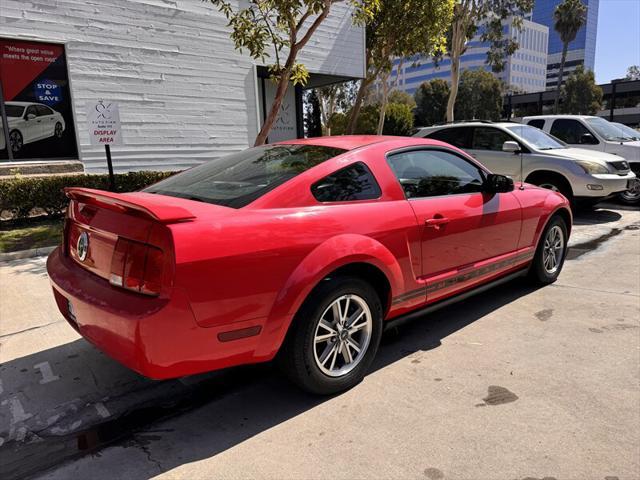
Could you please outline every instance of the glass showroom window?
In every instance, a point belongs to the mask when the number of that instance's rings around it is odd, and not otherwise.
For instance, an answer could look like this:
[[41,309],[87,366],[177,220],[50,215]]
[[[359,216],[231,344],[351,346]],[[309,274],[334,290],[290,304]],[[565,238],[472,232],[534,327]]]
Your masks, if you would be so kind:
[[64,45],[0,38],[0,84],[1,88],[0,103],[0,160],[78,159],[75,129]]

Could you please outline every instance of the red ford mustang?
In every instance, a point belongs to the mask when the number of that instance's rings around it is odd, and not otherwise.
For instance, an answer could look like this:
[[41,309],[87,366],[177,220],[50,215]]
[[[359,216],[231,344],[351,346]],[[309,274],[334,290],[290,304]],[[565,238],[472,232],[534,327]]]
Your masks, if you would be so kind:
[[377,352],[383,328],[524,273],[538,283],[553,283],[562,269],[572,218],[567,200],[561,194],[529,185],[517,189],[509,178],[492,174],[465,153],[445,143],[417,138],[362,136],[305,139],[253,148],[204,164],[164,180],[138,193],[119,194],[79,188],[67,189],[70,200],[63,244],[50,255],[47,266],[58,308],[76,330],[105,353],[143,375],[161,380],[235,365],[267,361],[277,356],[288,376],[303,388],[316,393],[332,393],[351,387],[362,379]]

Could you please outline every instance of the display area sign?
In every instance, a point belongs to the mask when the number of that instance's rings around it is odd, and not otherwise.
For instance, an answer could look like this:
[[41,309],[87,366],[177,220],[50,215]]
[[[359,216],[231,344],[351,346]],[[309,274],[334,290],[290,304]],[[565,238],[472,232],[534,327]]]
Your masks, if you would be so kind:
[[102,100],[92,101],[87,103],[87,121],[89,130],[90,142],[93,145],[122,145],[122,137],[119,112],[118,104],[110,101]]
[[[2,124],[0,131],[0,159],[78,159],[75,129],[64,45],[0,38],[0,75],[2,96],[0,100],[3,113],[7,125]],[[5,138],[8,133],[10,141],[6,142]],[[7,150],[7,143],[11,148]]]

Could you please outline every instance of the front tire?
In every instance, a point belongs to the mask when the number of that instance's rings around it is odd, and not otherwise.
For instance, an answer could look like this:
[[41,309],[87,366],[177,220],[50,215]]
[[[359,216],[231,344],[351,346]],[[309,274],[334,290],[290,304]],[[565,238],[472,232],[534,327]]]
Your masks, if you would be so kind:
[[544,285],[552,283],[556,281],[562,269],[566,257],[568,240],[568,232],[566,223],[560,216],[556,215],[548,223],[539,241],[534,258],[530,267],[529,274],[530,279],[535,283],[540,285]]
[[629,189],[625,191],[618,194],[618,197],[621,202],[628,205],[636,205],[640,204],[640,179],[636,177],[631,184]]
[[302,389],[315,394],[328,395],[346,390],[358,384],[364,377],[376,354],[382,333],[382,308],[380,300],[374,288],[366,282],[357,277],[338,277],[330,279],[326,279],[314,290],[296,315],[278,357],[279,362],[286,376]]

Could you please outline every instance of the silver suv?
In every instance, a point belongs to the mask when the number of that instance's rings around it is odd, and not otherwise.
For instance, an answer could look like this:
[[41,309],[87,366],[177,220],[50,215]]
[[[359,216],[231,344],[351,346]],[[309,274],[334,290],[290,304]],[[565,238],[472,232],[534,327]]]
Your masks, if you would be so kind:
[[439,140],[448,143],[466,151],[495,173],[507,175],[518,181],[521,180],[521,166],[525,182],[559,191],[574,204],[592,205],[613,195],[626,190],[635,176],[626,161],[615,155],[570,147],[561,141],[537,128],[517,123],[505,122],[498,123],[477,121],[421,128],[414,136]]

